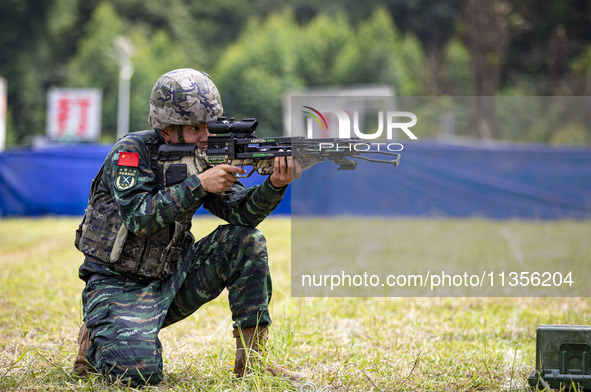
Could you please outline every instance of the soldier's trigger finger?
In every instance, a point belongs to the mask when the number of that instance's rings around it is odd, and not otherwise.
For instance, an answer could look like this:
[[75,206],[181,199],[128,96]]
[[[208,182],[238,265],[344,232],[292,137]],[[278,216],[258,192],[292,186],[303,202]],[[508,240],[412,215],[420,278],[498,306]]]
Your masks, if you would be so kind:
[[226,164],[220,165],[220,167],[225,171],[229,173],[245,174],[246,172],[246,170],[241,167],[237,166],[230,165]]

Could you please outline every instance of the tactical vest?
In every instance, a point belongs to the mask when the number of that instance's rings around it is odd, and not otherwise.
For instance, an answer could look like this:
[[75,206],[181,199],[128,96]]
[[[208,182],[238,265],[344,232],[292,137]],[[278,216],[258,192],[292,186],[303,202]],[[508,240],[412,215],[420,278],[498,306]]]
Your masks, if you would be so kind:
[[[92,182],[90,192],[88,206],[82,221],[76,232],[75,246],[86,255],[92,257],[94,261],[106,264],[118,272],[138,278],[151,279],[155,278],[166,279],[172,274],[178,261],[185,250],[194,242],[194,238],[190,231],[192,217],[196,209],[186,213],[179,221],[173,222],[148,238],[142,238],[129,231],[120,217],[116,206],[110,193],[97,193],[98,187],[102,177],[104,165]],[[149,151],[151,168],[156,175],[159,190],[165,188],[163,179],[162,166],[158,162],[157,156],[158,148],[161,142],[153,130],[132,133],[143,141]]]

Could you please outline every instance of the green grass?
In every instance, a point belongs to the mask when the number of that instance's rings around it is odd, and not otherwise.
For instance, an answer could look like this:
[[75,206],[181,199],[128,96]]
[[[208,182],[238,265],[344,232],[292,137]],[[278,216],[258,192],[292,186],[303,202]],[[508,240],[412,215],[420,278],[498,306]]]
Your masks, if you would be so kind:
[[[479,219],[376,219],[333,218],[332,219],[297,218],[292,221],[293,294],[313,293],[317,296],[338,296],[474,296],[587,296],[590,290],[591,272],[588,266],[591,261],[591,225],[585,221],[572,221],[532,222],[512,220],[498,221]],[[437,287],[432,291],[428,288],[374,286],[340,287],[302,287],[301,275],[320,276],[320,272],[341,275],[344,271],[350,276],[374,275],[384,282],[387,276],[409,275],[430,272],[440,278],[443,271],[448,276],[465,274],[479,279],[485,274],[487,284],[475,287]],[[560,282],[559,272],[564,281],[573,281],[552,287],[552,278]],[[532,273],[520,280],[513,273],[523,271]],[[501,284],[500,273],[504,273],[504,285]],[[527,284],[530,276],[534,277],[533,284]]]
[[[317,390],[334,391],[519,391],[525,389],[527,377],[535,365],[535,329],[540,324],[591,324],[591,302],[584,298],[290,298],[290,219],[269,219],[259,227],[268,239],[274,290],[271,310],[274,322],[271,332],[270,356],[278,363],[307,373]],[[77,278],[77,270],[83,258],[73,245],[74,232],[80,218],[45,218],[36,220],[0,219],[0,390],[29,391],[78,391],[131,390],[125,386],[109,385],[97,376],[86,379],[74,378],[70,372],[77,348],[76,339],[82,316],[80,294],[84,283]],[[160,335],[164,347],[165,381],[158,386],[143,390],[226,391],[299,391],[302,386],[258,374],[236,379],[231,372],[234,356],[234,345],[227,299],[224,294],[187,319],[163,330]],[[558,252],[557,263],[566,251],[588,258],[589,243],[580,238],[591,238],[591,222],[503,222],[427,220],[396,220],[391,222],[393,233],[408,233],[403,245],[406,252],[427,253],[424,233],[449,233],[450,225],[469,231],[471,243],[488,242],[505,227],[510,227],[512,245],[496,249],[496,257],[513,258],[517,246],[524,257],[540,254],[541,244]],[[195,220],[193,232],[198,237],[209,233],[220,221],[200,218]],[[456,246],[456,258],[473,257],[470,252],[463,256],[461,243]],[[578,236],[565,246],[565,238],[571,238],[570,233]]]

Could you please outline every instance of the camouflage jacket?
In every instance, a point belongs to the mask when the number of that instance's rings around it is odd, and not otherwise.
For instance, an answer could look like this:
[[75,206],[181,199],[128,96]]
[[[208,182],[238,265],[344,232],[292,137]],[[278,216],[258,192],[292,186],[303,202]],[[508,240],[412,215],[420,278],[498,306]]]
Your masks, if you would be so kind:
[[216,216],[233,225],[255,227],[275,209],[283,197],[285,189],[275,189],[268,178],[262,184],[248,188],[238,181],[229,191],[219,195],[206,192],[195,175],[191,175],[179,183],[165,188],[162,183],[161,167],[154,163],[159,144],[165,143],[159,133],[152,131],[143,131],[130,134],[118,141],[107,156],[100,173],[94,180],[88,207],[77,234],[76,246],[88,257],[79,273],[83,279],[94,272],[104,273],[104,267],[139,278],[165,278],[170,276],[178,259],[194,240],[190,232],[191,220],[196,210],[202,206]]

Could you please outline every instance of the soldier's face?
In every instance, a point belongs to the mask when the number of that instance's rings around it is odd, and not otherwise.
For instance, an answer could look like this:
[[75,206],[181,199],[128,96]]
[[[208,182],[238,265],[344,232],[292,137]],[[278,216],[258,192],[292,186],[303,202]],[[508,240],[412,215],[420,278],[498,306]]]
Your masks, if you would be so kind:
[[196,144],[200,148],[207,148],[207,141],[210,134],[207,127],[207,124],[200,124],[198,125],[188,125],[182,126],[182,130],[183,136],[185,143],[192,144]]
[[[207,148],[207,143],[208,137],[211,135],[208,130],[207,124],[201,124],[197,125],[185,125],[181,126],[181,129],[185,143],[190,144],[196,144],[200,148]],[[175,127],[170,127],[161,132],[165,140],[169,143],[178,143],[178,135]]]

